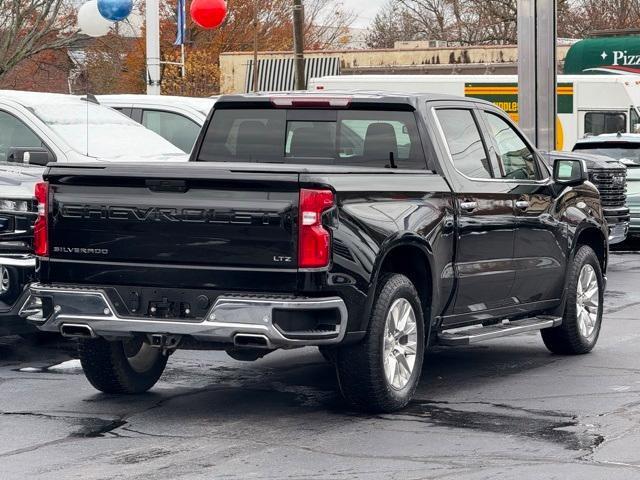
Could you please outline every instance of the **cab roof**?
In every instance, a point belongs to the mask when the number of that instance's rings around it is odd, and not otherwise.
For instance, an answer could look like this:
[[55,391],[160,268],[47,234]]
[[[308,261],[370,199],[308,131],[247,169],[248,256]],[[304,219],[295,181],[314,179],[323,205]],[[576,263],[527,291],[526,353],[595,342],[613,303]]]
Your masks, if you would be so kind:
[[[317,102],[327,102],[336,101],[334,105],[327,104],[327,107],[344,107],[348,105],[369,108],[375,107],[381,109],[401,108],[415,110],[419,104],[434,101],[461,101],[471,103],[479,103],[493,106],[493,104],[477,99],[437,93],[422,93],[394,92],[370,90],[333,90],[329,91],[314,91],[266,92],[226,95],[221,95],[216,103],[216,108],[232,107],[236,104],[253,104],[257,107],[264,107],[265,103],[283,107],[287,106],[285,102],[291,100],[298,105],[291,104],[291,106],[303,106],[305,101],[308,101],[310,106],[319,106]],[[340,105],[339,99],[349,103]]]

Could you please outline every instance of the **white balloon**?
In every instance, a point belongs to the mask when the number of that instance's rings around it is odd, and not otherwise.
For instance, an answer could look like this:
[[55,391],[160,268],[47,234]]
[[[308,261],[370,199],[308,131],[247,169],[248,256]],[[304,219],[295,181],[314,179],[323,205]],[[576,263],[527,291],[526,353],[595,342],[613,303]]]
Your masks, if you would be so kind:
[[107,34],[113,23],[105,19],[99,12],[97,4],[97,0],[89,0],[80,7],[78,11],[77,20],[80,32],[92,37],[99,37]]

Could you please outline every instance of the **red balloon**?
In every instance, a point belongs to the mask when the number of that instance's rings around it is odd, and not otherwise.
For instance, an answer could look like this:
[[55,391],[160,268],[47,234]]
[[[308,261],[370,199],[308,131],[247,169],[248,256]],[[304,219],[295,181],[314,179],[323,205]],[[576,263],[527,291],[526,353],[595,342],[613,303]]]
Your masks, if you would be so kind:
[[212,29],[220,26],[226,17],[227,13],[227,6],[225,0],[192,0],[190,7],[190,13],[194,22],[201,27],[207,29]]

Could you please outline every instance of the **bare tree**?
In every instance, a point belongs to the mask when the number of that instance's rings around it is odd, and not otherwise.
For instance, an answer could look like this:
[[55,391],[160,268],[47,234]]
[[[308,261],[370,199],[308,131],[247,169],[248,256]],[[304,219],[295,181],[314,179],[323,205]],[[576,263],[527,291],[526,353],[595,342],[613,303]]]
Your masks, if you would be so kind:
[[366,37],[365,41],[369,48],[392,48],[396,41],[424,40],[425,37],[419,23],[403,5],[399,4],[398,0],[391,0],[378,12],[369,28],[369,32]]
[[347,36],[349,32],[349,28],[357,18],[353,11],[346,10],[340,2],[335,0],[303,0],[305,23],[304,34],[305,48],[310,49],[323,49],[340,47]]
[[65,48],[77,38],[77,29],[75,25],[75,18],[65,0],[0,0],[0,79],[21,62],[48,50],[56,50]]
[[640,25],[640,0],[566,0],[570,5],[569,11],[570,21],[563,23],[563,27],[568,29],[568,36],[581,37],[593,31],[614,29],[618,30],[631,29],[638,29]]
[[[410,17],[409,23],[417,25],[416,30],[408,30],[413,37],[423,39],[443,40],[462,45],[503,44],[515,44],[517,40],[517,8],[518,0],[396,0],[404,13]],[[561,36],[570,36],[576,25],[592,29],[585,20],[590,16],[597,16],[601,18],[608,18],[605,12],[624,11],[633,11],[634,4],[640,4],[640,0],[558,0],[559,32]],[[371,25],[372,37],[388,35],[393,28],[387,28],[384,22],[392,20],[387,12],[383,9]],[[619,20],[619,15],[613,15],[612,24]],[[603,7],[606,3],[621,4],[615,8],[611,5]],[[397,28],[392,21],[390,24]]]

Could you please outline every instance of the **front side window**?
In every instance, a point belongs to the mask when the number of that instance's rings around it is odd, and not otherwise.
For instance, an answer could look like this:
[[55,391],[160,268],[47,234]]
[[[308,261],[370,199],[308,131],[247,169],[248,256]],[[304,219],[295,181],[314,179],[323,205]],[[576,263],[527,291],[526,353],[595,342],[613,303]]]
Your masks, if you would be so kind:
[[443,131],[455,168],[467,177],[479,179],[486,179],[493,178],[486,151],[477,123],[471,110],[463,109],[442,109],[437,111],[437,116]]
[[535,155],[522,138],[511,125],[499,116],[489,112],[484,112],[491,133],[494,137],[497,149],[501,178],[520,180],[537,180],[537,173]]
[[171,112],[155,110],[144,110],[142,116],[142,124],[147,128],[155,132],[186,153],[190,152],[195,142],[201,127],[191,120],[179,114]]
[[584,121],[584,134],[597,135],[609,133],[627,132],[627,117],[625,113],[621,112],[589,112],[585,114]]
[[14,116],[4,111],[0,111],[0,161],[5,162],[8,158],[10,149],[19,147],[30,148],[39,148],[45,146],[40,138],[28,127],[24,123]]
[[340,110],[329,116],[326,111],[305,110],[302,116],[294,110],[264,108],[266,109],[217,109],[214,113],[203,142],[198,161],[249,162],[286,163],[415,169],[426,169],[426,163],[413,112]]

